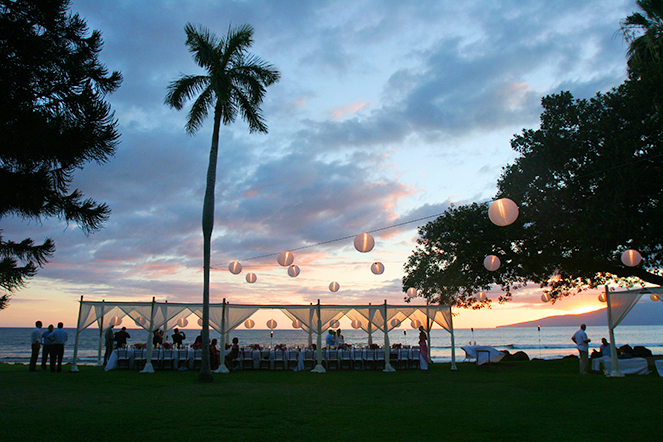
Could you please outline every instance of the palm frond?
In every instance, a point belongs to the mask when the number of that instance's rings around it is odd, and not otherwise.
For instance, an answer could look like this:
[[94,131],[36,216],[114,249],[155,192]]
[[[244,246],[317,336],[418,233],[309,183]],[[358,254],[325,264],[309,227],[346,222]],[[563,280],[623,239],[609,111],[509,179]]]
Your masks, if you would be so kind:
[[187,118],[186,130],[188,134],[193,135],[197,130],[201,128],[208,114],[209,109],[213,106],[215,99],[215,95],[213,90],[211,87],[207,87],[198,97],[194,102]]
[[164,103],[178,110],[182,109],[185,103],[194,97],[208,86],[209,82],[209,78],[207,76],[197,75],[185,75],[180,78],[170,83],[167,88],[168,92],[164,100]]

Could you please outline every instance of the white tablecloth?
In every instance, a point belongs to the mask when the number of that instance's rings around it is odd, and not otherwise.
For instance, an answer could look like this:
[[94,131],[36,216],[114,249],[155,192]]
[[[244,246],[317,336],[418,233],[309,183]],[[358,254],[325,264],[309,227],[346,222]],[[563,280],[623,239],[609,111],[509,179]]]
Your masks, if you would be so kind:
[[[618,359],[618,368],[621,373],[626,374],[647,374],[649,373],[647,360],[643,358],[632,358],[630,359]],[[597,358],[592,359],[592,370],[596,371],[600,371],[602,365],[605,374],[608,375],[612,372],[612,363],[610,355],[605,357]]]
[[663,359],[660,359],[655,361],[655,366],[660,376],[663,377]]
[[490,362],[498,362],[503,359],[504,353],[501,352],[493,347],[489,346],[483,346],[476,345],[472,346],[460,346],[465,351],[467,358],[471,358],[477,361],[477,365],[481,365]]
[[[179,358],[179,350],[174,349],[171,354],[174,369],[185,370],[191,366],[194,358],[194,349],[186,349],[187,352],[186,363],[182,364]],[[105,371],[116,369],[117,367],[119,356],[119,349],[114,349],[107,362],[105,369]],[[130,369],[133,367],[136,353],[138,351],[142,352],[142,349],[127,348],[127,352],[129,359],[128,365]],[[162,360],[164,349],[153,349],[153,360]]]

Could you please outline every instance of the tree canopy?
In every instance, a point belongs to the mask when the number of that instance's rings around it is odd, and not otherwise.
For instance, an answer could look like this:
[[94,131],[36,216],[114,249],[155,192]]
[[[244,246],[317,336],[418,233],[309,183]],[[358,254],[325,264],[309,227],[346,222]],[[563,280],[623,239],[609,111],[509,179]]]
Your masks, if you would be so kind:
[[[520,215],[514,224],[504,227],[493,226],[488,217],[488,203],[452,207],[437,219],[420,228],[418,246],[406,264],[403,290],[413,287],[432,302],[450,303],[459,306],[480,308],[491,301],[479,301],[478,293],[496,284],[504,290],[497,300],[504,302],[510,300],[512,290],[529,282],[536,282],[554,301],[586,289],[608,284],[628,285],[649,283],[659,285],[663,283],[663,206],[661,194],[663,187],[663,123],[659,109],[663,85],[663,63],[654,57],[645,59],[632,53],[629,59],[630,78],[617,88],[589,99],[576,99],[567,91],[542,98],[543,111],[539,130],[527,129],[512,139],[511,146],[520,156],[504,168],[498,182],[498,197],[508,197],[519,205]],[[620,261],[621,253],[628,249],[635,249],[643,255],[643,264],[629,268]],[[502,264],[498,270],[491,272],[483,268],[483,258],[491,254],[498,256]]]
[[[19,1],[1,0],[0,5],[0,61],[2,72],[0,81],[0,220],[11,215],[32,221],[53,217],[77,224],[87,233],[100,229],[110,214],[110,207],[85,197],[79,189],[70,189],[74,172],[90,162],[104,163],[114,155],[119,136],[116,120],[104,96],[118,88],[122,80],[120,72],[110,73],[99,60],[102,43],[101,32],[95,31],[89,33],[85,21],[77,14],[68,13],[70,0],[45,0]],[[17,242],[6,240],[0,234],[0,287],[7,291],[0,300],[0,308],[4,308],[11,292],[23,286],[54,253],[56,244],[50,239],[37,246],[31,238]]]

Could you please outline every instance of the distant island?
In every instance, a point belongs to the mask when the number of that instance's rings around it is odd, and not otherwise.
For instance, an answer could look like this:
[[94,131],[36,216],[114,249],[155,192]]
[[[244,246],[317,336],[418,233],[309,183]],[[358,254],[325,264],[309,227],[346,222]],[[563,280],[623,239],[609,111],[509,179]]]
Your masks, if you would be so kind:
[[[607,326],[607,313],[606,308],[582,314],[574,314],[551,316],[531,321],[499,326],[496,328],[507,327],[530,327],[543,326],[548,327],[571,326],[578,326],[584,322],[587,326]],[[644,299],[635,306],[623,320],[619,325],[663,325],[663,302],[654,302],[648,299]]]

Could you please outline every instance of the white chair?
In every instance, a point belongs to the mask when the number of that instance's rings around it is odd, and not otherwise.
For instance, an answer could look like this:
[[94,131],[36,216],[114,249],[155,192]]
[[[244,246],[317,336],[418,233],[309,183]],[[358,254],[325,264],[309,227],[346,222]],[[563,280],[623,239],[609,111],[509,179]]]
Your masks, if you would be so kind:
[[376,366],[375,351],[374,349],[368,349],[364,351],[363,360],[363,367],[366,369],[375,369]]
[[287,364],[287,369],[290,369],[295,368],[298,366],[299,358],[299,352],[295,350],[288,350],[286,354]]
[[342,369],[346,368],[351,370],[352,366],[351,351],[349,350],[341,350],[340,353],[339,364],[339,368]]
[[251,349],[245,349],[243,350],[242,351],[242,355],[240,363],[240,368],[243,370],[251,370],[254,368],[253,363],[253,350]]
[[383,349],[377,349],[375,352],[375,369],[384,369],[385,367],[385,350]]
[[304,357],[304,369],[307,370],[311,370],[315,367],[316,363],[315,358],[315,352],[312,350],[305,350]]
[[416,347],[412,349],[412,357],[409,362],[409,368],[414,369],[419,369],[420,367],[420,348]]
[[130,364],[131,356],[128,349],[126,348],[120,348],[116,350],[118,355],[117,363],[117,367],[118,369],[123,367],[128,369],[129,367],[130,369]]
[[275,370],[280,366],[284,371],[286,367],[285,364],[285,358],[284,351],[282,350],[274,350],[274,357],[273,366]]
[[405,369],[409,368],[409,361],[410,363],[409,356],[410,350],[408,349],[399,349],[398,354],[398,361],[397,363],[399,368],[401,368]]
[[327,370],[338,369],[339,367],[339,351],[335,349],[329,349],[326,353],[326,357],[323,362],[327,365],[326,366]]

